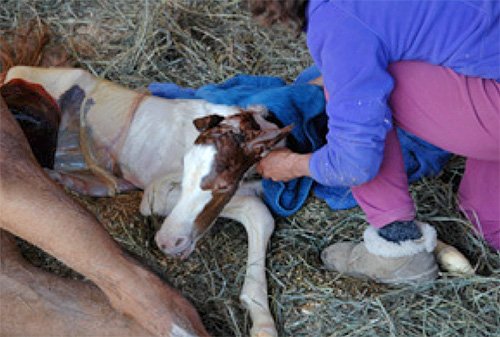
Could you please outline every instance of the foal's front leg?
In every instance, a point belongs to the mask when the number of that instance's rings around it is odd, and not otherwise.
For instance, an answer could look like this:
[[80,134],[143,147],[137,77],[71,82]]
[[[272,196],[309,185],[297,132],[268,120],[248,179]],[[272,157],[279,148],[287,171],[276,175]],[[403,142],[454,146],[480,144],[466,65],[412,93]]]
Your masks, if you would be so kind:
[[239,298],[249,311],[253,324],[251,331],[251,337],[273,337],[278,336],[274,321],[270,312],[268,301],[267,283],[265,271],[265,262],[267,246],[270,237],[274,230],[274,220],[270,212],[260,198],[256,196],[240,195],[235,195],[230,202],[224,209],[221,216],[230,218],[240,222],[244,225],[248,235],[248,253],[246,274],[243,289]]

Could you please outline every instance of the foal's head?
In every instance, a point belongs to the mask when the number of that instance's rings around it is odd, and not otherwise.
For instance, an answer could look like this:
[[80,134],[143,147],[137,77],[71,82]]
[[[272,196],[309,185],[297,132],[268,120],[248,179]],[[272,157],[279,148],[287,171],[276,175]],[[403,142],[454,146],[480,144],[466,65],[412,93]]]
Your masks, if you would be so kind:
[[[181,188],[181,196],[179,201],[165,221],[156,236],[156,241],[159,248],[167,254],[178,255],[185,258],[192,252],[198,239],[209,229],[236,191],[245,172],[263,157],[274,146],[283,139],[292,130],[291,126],[280,129],[269,123],[264,120],[261,112],[249,111],[243,111],[225,118],[217,115],[212,115],[197,119],[193,122],[200,133],[193,146],[186,154],[184,158],[184,170]],[[267,125],[263,129],[260,125]]]

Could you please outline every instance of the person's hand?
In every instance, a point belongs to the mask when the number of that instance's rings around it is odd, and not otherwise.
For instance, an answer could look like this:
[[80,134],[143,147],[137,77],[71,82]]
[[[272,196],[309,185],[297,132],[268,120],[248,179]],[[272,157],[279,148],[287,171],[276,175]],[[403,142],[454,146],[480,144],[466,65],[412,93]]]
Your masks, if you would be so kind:
[[262,175],[265,179],[270,179],[274,181],[287,181],[304,176],[310,176],[309,165],[309,159],[312,154],[301,154],[295,153],[288,149],[284,148],[282,149],[277,149],[272,151],[258,163],[256,168],[258,173]]

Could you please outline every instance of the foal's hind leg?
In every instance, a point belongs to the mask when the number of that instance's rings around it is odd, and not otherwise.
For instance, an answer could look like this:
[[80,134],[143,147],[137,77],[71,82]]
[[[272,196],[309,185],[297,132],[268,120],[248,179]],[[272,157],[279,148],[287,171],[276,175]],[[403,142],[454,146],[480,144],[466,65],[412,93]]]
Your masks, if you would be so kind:
[[96,287],[88,282],[65,279],[44,271],[32,265],[23,258],[15,244],[12,235],[0,230],[0,313],[0,335],[5,336],[84,336],[151,336],[151,334],[138,325],[134,321],[119,314],[110,306],[104,294]]
[[83,195],[101,197],[112,196],[115,192],[120,193],[136,190],[139,189],[129,182],[121,178],[117,178],[117,188],[112,190],[109,184],[107,184],[102,180],[97,177],[90,171],[58,171],[47,169],[45,169],[48,175],[55,181],[73,191]]

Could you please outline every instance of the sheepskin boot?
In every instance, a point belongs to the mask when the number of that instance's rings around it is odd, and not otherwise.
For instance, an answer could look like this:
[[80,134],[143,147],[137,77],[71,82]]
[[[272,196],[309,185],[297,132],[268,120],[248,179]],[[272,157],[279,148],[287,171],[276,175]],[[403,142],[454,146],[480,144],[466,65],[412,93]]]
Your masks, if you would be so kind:
[[417,239],[413,239],[397,242],[393,242],[382,237],[376,228],[372,227],[367,228],[364,233],[364,242],[357,244],[350,242],[343,242],[335,244],[325,249],[322,254],[322,260],[328,269],[355,276],[367,277],[381,283],[417,283],[435,279],[438,274],[438,267],[434,257],[433,251],[436,246],[436,230],[428,224],[415,222],[420,230],[421,236]]

